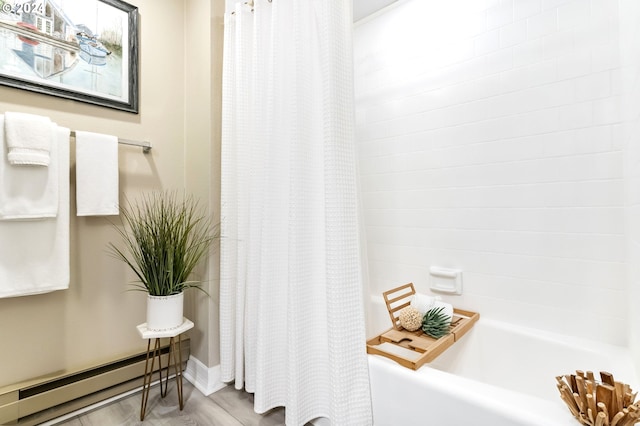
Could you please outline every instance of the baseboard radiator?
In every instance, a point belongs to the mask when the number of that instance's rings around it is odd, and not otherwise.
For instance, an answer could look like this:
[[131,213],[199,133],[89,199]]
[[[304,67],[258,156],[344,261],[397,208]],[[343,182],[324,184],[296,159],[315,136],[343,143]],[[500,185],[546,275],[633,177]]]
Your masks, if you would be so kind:
[[[0,425],[36,425],[135,389],[142,386],[145,369],[146,352],[140,353],[80,371],[47,377],[42,379],[0,388]],[[182,349],[183,371],[190,354],[190,339],[182,338]],[[168,340],[161,348],[162,355],[163,377],[167,367],[169,347]],[[158,372],[158,365],[156,361],[154,369]],[[159,377],[155,373],[154,381]]]

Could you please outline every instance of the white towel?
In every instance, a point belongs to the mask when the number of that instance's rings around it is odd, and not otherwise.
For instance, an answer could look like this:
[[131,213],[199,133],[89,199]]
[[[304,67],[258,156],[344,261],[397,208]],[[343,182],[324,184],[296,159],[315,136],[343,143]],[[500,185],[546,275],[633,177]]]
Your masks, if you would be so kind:
[[58,127],[56,134],[55,148],[52,153],[58,160],[58,171],[59,200],[57,217],[31,221],[0,221],[0,282],[0,297],[11,297],[42,293],[69,288],[69,134],[69,129]]
[[414,308],[419,311],[422,316],[430,309],[435,305],[436,298],[431,296],[419,293],[415,293],[412,297],[410,301],[410,305]]
[[4,129],[8,151],[7,155],[9,163],[13,165],[31,165],[48,166],[50,163],[50,155],[53,125],[48,117],[30,114],[15,112],[6,112]]
[[114,136],[81,131],[76,131],[76,194],[77,216],[118,215],[119,211],[118,195],[119,191],[118,168],[118,138]]
[[428,311],[432,309],[439,308],[444,308],[442,311],[443,314],[449,317],[449,322],[451,322],[453,314],[453,306],[450,304],[442,301],[440,296],[435,296],[435,297],[419,293],[415,293],[410,300],[410,305],[419,311],[423,315]]
[[[51,151],[51,160],[48,167],[28,166],[16,166],[10,164],[7,155],[7,147],[5,141],[4,132],[0,132],[0,220],[19,219],[34,219],[57,216],[58,210],[58,179],[59,167],[56,155],[56,144],[52,144]],[[0,130],[5,125],[5,117],[0,114]],[[53,126],[52,137],[55,133],[57,126]]]
[[451,322],[453,314],[453,307],[451,304],[437,300],[434,304],[433,308],[443,308],[442,313],[443,314],[449,317],[449,323]]

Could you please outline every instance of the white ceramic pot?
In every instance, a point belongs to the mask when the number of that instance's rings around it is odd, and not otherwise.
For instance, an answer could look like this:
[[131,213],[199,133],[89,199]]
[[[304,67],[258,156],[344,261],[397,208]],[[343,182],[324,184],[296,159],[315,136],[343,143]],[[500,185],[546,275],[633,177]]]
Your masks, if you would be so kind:
[[147,329],[154,331],[164,331],[174,329],[183,324],[183,293],[169,296],[154,296],[148,295],[147,304]]

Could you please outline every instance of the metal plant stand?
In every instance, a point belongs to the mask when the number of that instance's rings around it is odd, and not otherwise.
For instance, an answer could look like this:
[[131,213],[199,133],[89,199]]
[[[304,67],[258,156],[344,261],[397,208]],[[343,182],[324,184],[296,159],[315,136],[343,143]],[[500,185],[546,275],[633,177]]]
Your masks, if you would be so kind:
[[[147,403],[153,375],[156,357],[158,360],[159,375],[160,387],[160,393],[162,398],[166,397],[169,378],[170,377],[172,365],[175,375],[179,406],[180,410],[184,408],[183,397],[182,360],[181,349],[181,334],[194,327],[194,323],[186,318],[184,318],[182,325],[174,329],[163,331],[153,331],[148,329],[146,323],[138,325],[137,329],[142,338],[148,340],[146,357],[141,406],[140,420],[143,421],[146,413]],[[169,338],[169,351],[168,355],[166,376],[163,380],[160,346],[160,338]],[[155,339],[153,350],[151,350],[151,341]]]

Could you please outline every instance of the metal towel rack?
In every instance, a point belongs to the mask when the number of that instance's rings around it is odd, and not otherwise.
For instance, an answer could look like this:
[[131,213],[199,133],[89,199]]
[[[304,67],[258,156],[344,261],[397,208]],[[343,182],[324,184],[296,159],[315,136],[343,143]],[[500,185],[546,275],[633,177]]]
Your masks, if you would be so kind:
[[[121,138],[118,138],[118,143],[120,144],[133,146],[137,146],[142,148],[144,154],[148,154],[151,151],[152,147],[151,143],[148,141],[139,141]],[[76,133],[75,131],[71,131],[70,136],[72,137],[76,137]]]

